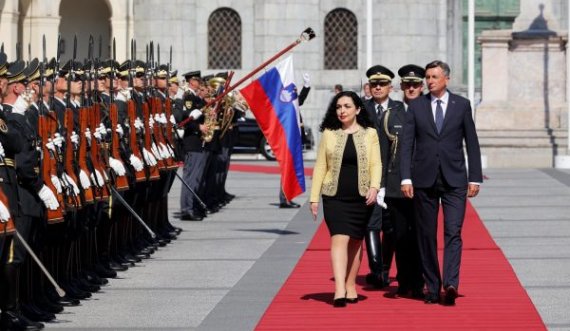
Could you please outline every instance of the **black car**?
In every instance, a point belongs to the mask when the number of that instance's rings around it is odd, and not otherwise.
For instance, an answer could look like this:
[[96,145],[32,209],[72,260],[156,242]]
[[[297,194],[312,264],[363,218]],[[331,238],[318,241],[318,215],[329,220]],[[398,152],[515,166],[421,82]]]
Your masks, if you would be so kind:
[[[247,116],[239,119],[236,124],[238,131],[238,137],[233,149],[233,153],[260,153],[268,160],[276,160],[275,156],[255,119]],[[312,150],[314,145],[314,139],[310,128],[305,128],[306,139],[303,143],[303,150]]]

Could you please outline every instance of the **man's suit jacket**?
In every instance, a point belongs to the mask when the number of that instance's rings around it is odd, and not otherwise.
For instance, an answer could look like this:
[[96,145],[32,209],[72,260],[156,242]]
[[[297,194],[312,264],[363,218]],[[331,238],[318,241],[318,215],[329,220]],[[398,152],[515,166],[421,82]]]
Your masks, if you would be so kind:
[[[455,187],[467,186],[468,182],[482,182],[481,158],[479,144],[474,122],[472,118],[472,110],[468,100],[455,94],[449,93],[449,99],[441,131],[438,135],[431,106],[431,94],[421,96],[410,103],[407,113],[407,120],[404,130],[404,137],[402,144],[401,174],[403,179],[411,179],[415,188],[428,188],[435,184],[439,167],[443,177],[450,186]],[[469,173],[467,173],[463,148],[463,140],[465,144],[469,163]]]

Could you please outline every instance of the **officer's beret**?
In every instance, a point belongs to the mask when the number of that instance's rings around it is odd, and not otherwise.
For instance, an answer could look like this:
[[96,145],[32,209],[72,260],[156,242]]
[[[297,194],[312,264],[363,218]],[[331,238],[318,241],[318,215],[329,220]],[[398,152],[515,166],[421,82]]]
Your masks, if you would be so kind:
[[0,53],[0,77],[2,77],[6,74],[7,70],[7,65],[6,67],[7,61],[7,56],[5,53],[1,52]]
[[409,64],[404,66],[403,66],[398,70],[398,74],[401,78],[402,83],[403,82],[422,82],[425,76],[425,70],[421,67],[413,64]]
[[27,78],[26,74],[24,72],[26,68],[26,65],[24,61],[18,60],[16,61],[8,64],[7,68],[6,77],[8,80],[8,84],[10,84],[20,82],[25,82]]
[[183,75],[186,80],[187,81],[188,81],[193,78],[197,78],[200,79],[201,77],[201,71],[197,70],[199,71],[191,71],[184,74]]
[[382,81],[391,82],[391,80],[395,77],[394,73],[387,68],[383,66],[379,65],[375,65],[370,68],[366,71],[366,75],[368,78],[369,82],[376,81]]

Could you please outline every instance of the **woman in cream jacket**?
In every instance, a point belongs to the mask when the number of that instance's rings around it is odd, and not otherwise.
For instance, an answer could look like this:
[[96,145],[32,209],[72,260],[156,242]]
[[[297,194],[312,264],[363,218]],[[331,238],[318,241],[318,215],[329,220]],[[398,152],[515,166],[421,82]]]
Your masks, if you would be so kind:
[[334,307],[344,307],[348,303],[356,303],[358,299],[355,282],[362,256],[362,241],[380,185],[382,169],[378,136],[360,98],[355,92],[347,91],[336,95],[329,106],[321,127],[322,134],[314,169],[310,201],[311,212],[316,220],[319,204],[319,196],[322,195],[325,220],[331,236],[331,257],[335,284]]

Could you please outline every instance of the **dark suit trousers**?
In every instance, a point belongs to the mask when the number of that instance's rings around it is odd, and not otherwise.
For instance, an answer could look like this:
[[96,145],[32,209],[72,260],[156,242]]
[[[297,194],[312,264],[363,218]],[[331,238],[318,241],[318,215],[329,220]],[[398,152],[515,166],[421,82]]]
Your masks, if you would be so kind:
[[435,185],[429,188],[414,188],[414,201],[416,212],[416,222],[418,242],[422,267],[428,291],[435,294],[439,294],[442,286],[442,279],[440,274],[437,247],[437,223],[440,201],[443,209],[444,223],[444,242],[443,287],[454,286],[457,290],[459,283],[459,273],[461,258],[462,246],[461,231],[464,219],[466,205],[467,187],[450,187],[439,171]]

